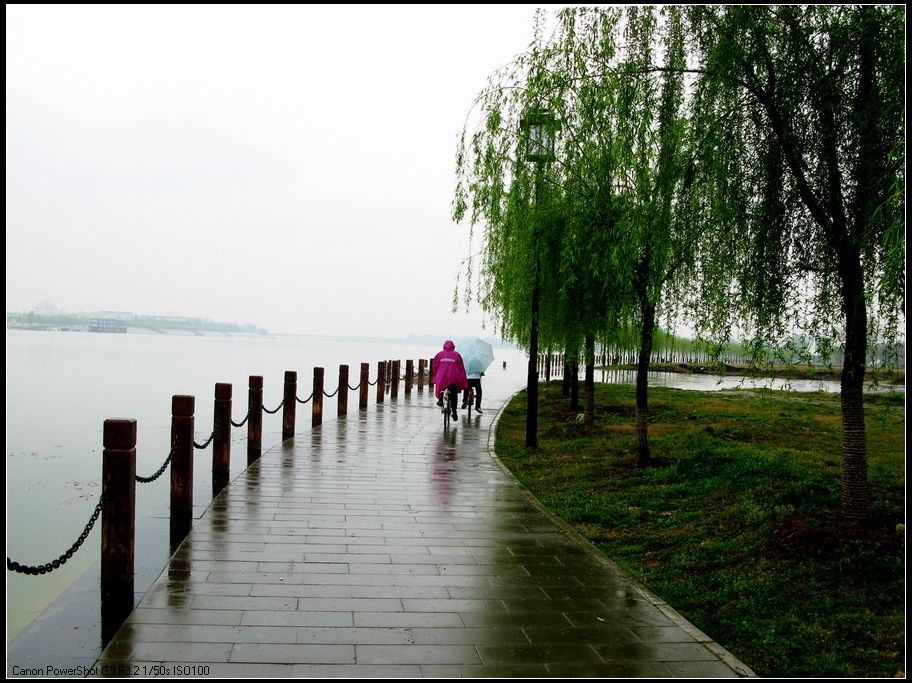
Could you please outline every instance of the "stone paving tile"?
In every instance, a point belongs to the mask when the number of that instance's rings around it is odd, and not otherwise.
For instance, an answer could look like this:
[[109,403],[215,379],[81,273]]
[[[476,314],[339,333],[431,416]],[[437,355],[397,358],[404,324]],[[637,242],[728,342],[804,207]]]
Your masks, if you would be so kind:
[[469,664],[482,663],[478,653],[473,645],[434,645],[414,644],[412,645],[356,645],[355,648],[358,664]]
[[374,612],[370,613],[354,613],[354,625],[361,627],[460,627],[464,625],[464,621],[459,614],[438,612],[431,613],[405,612],[391,613]]
[[478,645],[478,651],[485,664],[522,662],[547,664],[563,662],[575,664],[588,662],[599,663],[603,661],[592,647],[585,643],[570,644],[564,643],[542,645]]
[[173,624],[207,624],[216,626],[221,625],[239,625],[244,612],[239,610],[209,610],[195,609],[191,610],[165,609],[152,608],[142,605],[131,613],[126,623]]
[[311,430],[307,424],[294,438],[269,451],[221,493],[192,530],[164,572],[102,654],[98,664],[176,666],[183,663],[208,666],[210,677],[581,677],[585,676],[720,677],[753,675],[751,671],[655,597],[626,581],[612,563],[544,513],[488,453],[489,428],[496,405],[516,389],[493,381],[485,393],[492,410],[470,422],[462,419],[445,434],[430,394],[402,397]]
[[238,644],[232,646],[229,662],[249,663],[313,664],[348,664],[355,663],[355,646],[351,644],[326,645],[300,644],[287,645],[283,644]]
[[327,612],[277,611],[247,611],[242,614],[240,624],[245,625],[290,626],[302,627],[306,626],[349,627],[354,625],[352,613],[339,611]]
[[407,628],[377,627],[359,627],[349,628],[340,627],[332,628],[304,627],[297,629],[297,642],[315,644],[410,644],[416,642],[413,633],[413,629]]
[[365,665],[297,665],[292,667],[292,677],[299,678],[416,678],[421,676],[421,667],[417,665],[387,665],[377,664]]

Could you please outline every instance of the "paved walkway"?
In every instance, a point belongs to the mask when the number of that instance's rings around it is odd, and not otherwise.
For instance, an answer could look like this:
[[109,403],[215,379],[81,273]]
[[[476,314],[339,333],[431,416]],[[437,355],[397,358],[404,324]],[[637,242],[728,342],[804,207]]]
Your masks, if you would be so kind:
[[218,497],[96,663],[110,673],[215,675],[235,677],[654,676],[709,677],[750,676],[753,672],[652,595],[625,581],[611,562],[544,511],[494,459],[489,430],[497,409],[514,388],[485,386],[488,411],[443,432],[441,414],[427,393],[410,395],[313,430],[308,425],[295,438],[266,453]]

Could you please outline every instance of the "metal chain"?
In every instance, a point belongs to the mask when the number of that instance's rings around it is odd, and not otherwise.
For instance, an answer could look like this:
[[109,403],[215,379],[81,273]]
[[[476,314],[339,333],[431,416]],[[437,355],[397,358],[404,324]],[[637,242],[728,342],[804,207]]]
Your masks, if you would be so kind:
[[284,404],[284,397],[283,399],[278,406],[273,410],[271,410],[267,409],[264,405],[263,408],[264,412],[265,412],[269,414],[275,414]]
[[310,401],[313,397],[313,391],[312,394],[306,399],[303,400],[299,399],[296,395],[296,401],[302,404],[305,404]]
[[334,396],[338,393],[339,389],[338,388],[331,394],[327,394],[324,390],[323,392],[324,396],[328,398],[330,398]]
[[154,474],[149,477],[143,477],[139,475],[135,475],[135,481],[142,483],[149,483],[158,479],[168,466],[176,452],[179,437],[176,433],[169,455],[162,465]]
[[103,492],[90,519],[82,533],[73,545],[66,552],[56,559],[46,564],[35,566],[24,565],[13,560],[7,555],[7,567],[9,571],[32,575],[36,575],[50,573],[64,564],[70,559],[81,546],[90,533],[102,511],[102,506],[105,499],[105,495]]
[[243,426],[247,421],[249,419],[250,415],[249,410],[247,414],[244,419],[244,420],[239,423],[236,423],[232,420],[230,420],[232,425],[235,427],[239,428]]
[[194,440],[194,447],[201,450],[206,448],[210,444],[214,437],[219,426],[219,421],[217,416],[214,422],[213,430],[208,439],[202,444],[197,444]]
[[361,385],[360,381],[359,384],[355,386],[348,385],[349,390],[353,391],[357,391],[360,387]]
[[374,386],[379,382],[380,378],[379,377],[373,382],[368,382],[368,386]]

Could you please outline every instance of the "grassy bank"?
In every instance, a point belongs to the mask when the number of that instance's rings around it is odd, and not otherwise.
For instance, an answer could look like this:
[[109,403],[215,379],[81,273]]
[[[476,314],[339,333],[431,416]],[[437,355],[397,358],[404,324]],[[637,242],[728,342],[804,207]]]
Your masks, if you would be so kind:
[[650,440],[656,467],[634,469],[633,386],[597,384],[597,421],[591,435],[570,410],[557,382],[541,390],[538,451],[524,448],[525,393],[518,395],[502,414],[497,433],[497,453],[507,467],[551,510],[567,521],[639,581],[763,676],[893,676],[904,669],[904,529],[896,526],[904,521],[904,394],[868,395],[866,412],[872,520],[859,528],[851,528],[840,519],[840,400],[833,394],[788,394],[773,391],[695,392],[658,388],[650,389]]

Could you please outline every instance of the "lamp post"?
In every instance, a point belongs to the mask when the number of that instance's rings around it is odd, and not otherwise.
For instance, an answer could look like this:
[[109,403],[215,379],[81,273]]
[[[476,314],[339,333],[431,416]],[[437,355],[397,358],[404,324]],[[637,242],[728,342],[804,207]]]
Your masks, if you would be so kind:
[[[554,160],[554,133],[557,127],[557,121],[549,112],[538,110],[528,113],[521,121],[521,127],[525,135],[525,159],[536,163],[535,190],[535,205],[538,212],[540,186],[543,173],[543,165]],[[539,285],[540,260],[537,250],[537,241],[533,224],[533,248],[536,249],[532,299],[530,342],[527,384],[527,416],[525,444],[527,448],[537,448],[538,354],[538,325],[540,292]]]

